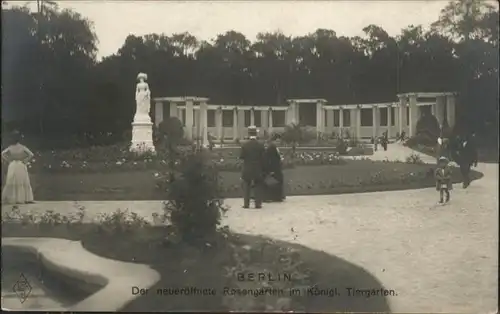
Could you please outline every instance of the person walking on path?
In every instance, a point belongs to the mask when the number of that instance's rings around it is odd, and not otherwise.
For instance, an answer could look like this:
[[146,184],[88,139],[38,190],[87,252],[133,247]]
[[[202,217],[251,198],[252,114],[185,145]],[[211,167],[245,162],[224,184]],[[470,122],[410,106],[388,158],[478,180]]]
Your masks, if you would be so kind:
[[22,137],[19,132],[14,132],[12,135],[12,144],[1,152],[2,162],[8,163],[7,176],[6,174],[5,184],[2,191],[2,204],[24,204],[33,203],[34,198],[26,164],[33,158],[34,154],[25,146],[20,143]]
[[[447,158],[443,156],[439,158],[437,167],[435,171],[436,186],[436,190],[440,192],[440,199],[439,203],[442,204],[445,202],[449,202],[450,198],[450,190],[452,189],[451,174],[451,170],[449,166],[449,162]],[[446,194],[446,198],[444,201],[444,194]]]
[[243,162],[242,175],[242,180],[244,196],[244,203],[243,208],[249,208],[251,190],[254,189],[255,208],[262,208],[262,195],[265,155],[265,146],[257,140],[257,130],[255,126],[249,126],[248,131],[250,140],[242,145],[240,158]]
[[459,165],[461,174],[463,179],[463,189],[467,188],[470,184],[470,171],[472,166],[477,166],[478,160],[478,155],[476,139],[474,134],[464,136],[457,136],[455,139],[451,149],[454,161]]
[[474,132],[466,136],[462,143],[460,150],[459,158],[459,163],[460,169],[463,179],[463,188],[467,188],[470,184],[471,181],[470,176],[470,171],[472,166],[477,167],[478,161],[478,156],[477,145]]
[[388,138],[388,131],[385,131],[382,135],[381,140],[380,138],[381,142],[381,146],[383,147],[384,151],[387,151],[389,139]]

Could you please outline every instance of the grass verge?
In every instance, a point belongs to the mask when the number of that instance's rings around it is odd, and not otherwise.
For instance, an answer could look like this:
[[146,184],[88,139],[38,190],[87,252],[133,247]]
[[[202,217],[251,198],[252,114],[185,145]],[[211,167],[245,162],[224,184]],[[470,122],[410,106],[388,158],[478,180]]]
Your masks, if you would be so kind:
[[[68,223],[55,224],[47,221],[43,223],[22,223],[10,221],[2,221],[2,237],[47,237],[64,238],[82,242],[83,246],[92,253],[112,259],[149,265],[161,274],[161,281],[151,288],[149,293],[136,299],[124,307],[122,311],[138,311],[142,312],[159,311],[295,311],[318,312],[390,312],[386,296],[397,292],[385,289],[376,278],[360,267],[339,258],[295,244],[275,241],[268,238],[230,233],[226,228],[199,248],[169,241],[165,227],[146,226],[112,230],[104,224]],[[208,295],[195,294],[167,295],[177,290],[187,288],[205,289],[214,294]],[[367,289],[367,293],[357,291],[348,289]],[[256,278],[250,280],[252,273]]]

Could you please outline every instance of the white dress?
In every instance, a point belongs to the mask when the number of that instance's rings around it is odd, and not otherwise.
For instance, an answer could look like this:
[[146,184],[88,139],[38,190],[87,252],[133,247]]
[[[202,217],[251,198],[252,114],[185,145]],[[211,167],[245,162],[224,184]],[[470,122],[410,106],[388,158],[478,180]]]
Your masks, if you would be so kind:
[[28,172],[27,167],[24,161],[33,157],[33,153],[26,147],[20,144],[16,144],[8,147],[2,153],[2,159],[9,162],[7,173],[5,180],[5,184],[2,191],[2,204],[21,204],[33,202],[34,198]]

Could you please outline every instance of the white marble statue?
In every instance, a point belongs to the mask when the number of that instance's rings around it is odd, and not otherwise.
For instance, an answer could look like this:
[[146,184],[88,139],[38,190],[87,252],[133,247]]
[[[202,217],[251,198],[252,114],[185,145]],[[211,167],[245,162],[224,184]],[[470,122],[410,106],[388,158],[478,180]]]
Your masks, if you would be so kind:
[[147,151],[154,152],[155,148],[153,142],[152,133],[152,128],[153,124],[149,114],[151,106],[151,95],[147,81],[147,75],[144,73],[139,73],[137,76],[138,83],[137,83],[135,99],[136,101],[136,111],[132,125],[132,137],[130,150],[139,153],[143,153]]
[[151,96],[148,83],[146,82],[147,78],[147,74],[143,73],[139,73],[137,77],[138,81],[136,89],[136,95],[135,97],[137,106],[134,121],[150,121],[149,111],[150,111]]

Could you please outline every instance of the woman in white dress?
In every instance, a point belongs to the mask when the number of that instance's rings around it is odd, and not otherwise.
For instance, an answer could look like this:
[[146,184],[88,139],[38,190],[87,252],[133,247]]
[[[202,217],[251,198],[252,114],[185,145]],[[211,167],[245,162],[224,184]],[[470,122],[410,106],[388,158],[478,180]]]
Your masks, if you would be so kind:
[[26,163],[32,159],[34,155],[29,149],[20,143],[21,139],[21,134],[17,132],[13,133],[13,144],[1,152],[2,161],[8,163],[7,176],[6,174],[5,184],[2,191],[2,204],[18,204],[33,203],[34,198],[27,168]]

